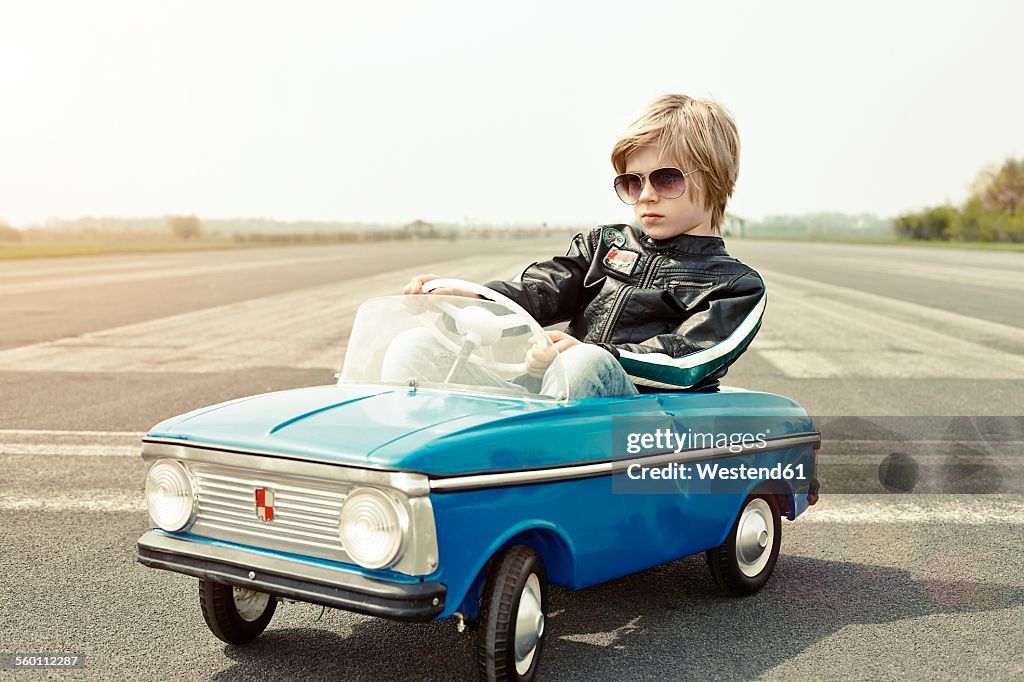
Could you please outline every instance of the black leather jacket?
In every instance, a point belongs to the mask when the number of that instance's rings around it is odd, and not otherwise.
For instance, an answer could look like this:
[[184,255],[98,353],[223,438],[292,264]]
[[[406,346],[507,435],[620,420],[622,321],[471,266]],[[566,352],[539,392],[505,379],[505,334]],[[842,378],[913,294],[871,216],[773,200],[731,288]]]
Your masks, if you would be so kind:
[[487,286],[517,301],[544,326],[571,320],[565,332],[587,343],[599,344],[616,356],[641,392],[715,389],[730,364],[746,349],[760,327],[766,301],[765,285],[757,272],[726,253],[722,238],[683,235],[656,241],[626,224],[601,226],[575,236],[566,255],[531,264],[513,281],[488,281]]

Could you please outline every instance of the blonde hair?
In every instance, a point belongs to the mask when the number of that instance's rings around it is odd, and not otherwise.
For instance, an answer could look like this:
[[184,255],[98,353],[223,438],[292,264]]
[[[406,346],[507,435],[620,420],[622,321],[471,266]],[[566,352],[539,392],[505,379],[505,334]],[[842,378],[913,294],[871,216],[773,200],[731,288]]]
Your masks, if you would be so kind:
[[682,94],[665,94],[649,103],[640,117],[630,124],[621,138],[615,143],[611,155],[611,161],[616,173],[624,173],[629,156],[642,147],[655,146],[686,171],[698,168],[702,177],[698,184],[702,191],[704,207],[712,210],[712,230],[720,235],[727,202],[733,191],[738,176],[740,145],[737,127],[731,115],[723,106],[712,100],[698,100]]

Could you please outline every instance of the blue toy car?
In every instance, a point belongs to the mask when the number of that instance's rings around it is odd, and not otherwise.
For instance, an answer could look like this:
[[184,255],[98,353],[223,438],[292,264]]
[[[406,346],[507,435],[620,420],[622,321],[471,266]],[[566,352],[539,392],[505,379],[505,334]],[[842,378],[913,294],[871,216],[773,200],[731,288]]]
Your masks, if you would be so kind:
[[452,286],[485,294],[490,300],[448,296],[398,296],[370,299],[358,309],[338,384],[257,395],[201,409],[161,422],[144,437],[142,455],[147,465],[146,496],[153,527],[138,540],[139,562],[199,578],[200,608],[211,631],[223,641],[241,645],[265,630],[280,600],[295,600],[400,620],[423,621],[455,616],[459,627],[478,626],[480,675],[484,679],[533,679],[544,643],[549,584],[576,590],[704,551],[715,581],[730,595],[750,594],[766,584],[779,554],[782,515],[792,520],[817,500],[816,451],[821,440],[804,408],[785,397],[736,389],[705,393],[653,393],[624,398],[573,398],[557,356],[541,378],[528,374],[524,360],[532,348],[550,343],[536,321],[515,303],[481,286],[456,280],[434,280],[432,286]]

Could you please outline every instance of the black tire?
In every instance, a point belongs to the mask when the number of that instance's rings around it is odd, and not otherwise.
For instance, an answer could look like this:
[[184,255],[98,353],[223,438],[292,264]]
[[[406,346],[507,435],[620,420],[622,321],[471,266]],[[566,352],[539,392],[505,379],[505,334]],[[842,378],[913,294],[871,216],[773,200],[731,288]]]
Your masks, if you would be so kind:
[[[543,648],[548,599],[546,574],[541,558],[534,550],[524,545],[515,545],[506,550],[491,568],[483,594],[478,637],[478,662],[480,678],[491,682],[511,680],[528,681],[535,678]],[[531,659],[524,657],[523,666],[529,661],[528,667],[521,673],[517,670],[515,638],[520,605],[525,593],[532,595],[539,591],[540,605],[539,637]],[[531,576],[536,576],[536,582],[531,582]],[[531,589],[527,593],[528,582]]]
[[200,604],[204,618],[211,632],[218,638],[226,643],[240,645],[253,640],[265,630],[274,614],[277,603],[276,599],[270,594],[265,607],[259,614],[248,614],[248,619],[241,614],[235,604],[234,587],[200,578],[199,583]]
[[[767,494],[750,495],[744,502],[727,539],[722,545],[706,552],[706,559],[712,575],[719,586],[728,596],[742,596],[752,594],[758,591],[768,582],[777,561],[781,544],[781,520],[778,503],[773,495]],[[757,561],[749,563],[741,563],[740,552],[737,551],[737,539],[741,523],[746,514],[755,514],[758,518],[751,516],[746,523],[755,523],[755,528],[764,523],[766,533],[768,520],[765,516],[770,516],[772,530],[771,545],[768,555],[764,557],[764,550],[768,550],[767,543],[757,557]],[[749,554],[751,546],[748,542],[746,546]]]

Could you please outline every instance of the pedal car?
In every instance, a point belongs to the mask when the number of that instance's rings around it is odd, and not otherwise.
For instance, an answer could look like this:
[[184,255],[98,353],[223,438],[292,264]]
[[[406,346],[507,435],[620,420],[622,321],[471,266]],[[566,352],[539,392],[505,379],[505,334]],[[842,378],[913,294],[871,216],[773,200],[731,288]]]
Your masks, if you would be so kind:
[[730,595],[752,594],[767,582],[779,553],[782,517],[793,520],[818,498],[814,470],[819,436],[802,406],[778,395],[726,388],[710,393],[656,393],[620,398],[574,398],[557,356],[541,378],[525,372],[526,354],[538,344],[555,353],[539,324],[515,302],[477,284],[437,279],[428,284],[470,289],[491,300],[449,296],[395,296],[370,299],[358,310],[337,384],[256,395],[193,411],[157,424],[143,440],[142,456],[147,464],[146,496],[153,527],[137,541],[140,563],[199,578],[200,609],[212,633],[225,642],[243,644],[262,634],[281,600],[295,600],[399,620],[422,621],[455,617],[459,630],[478,625],[479,671],[483,679],[533,679],[545,640],[549,584],[576,590],[704,551],[715,581]]

